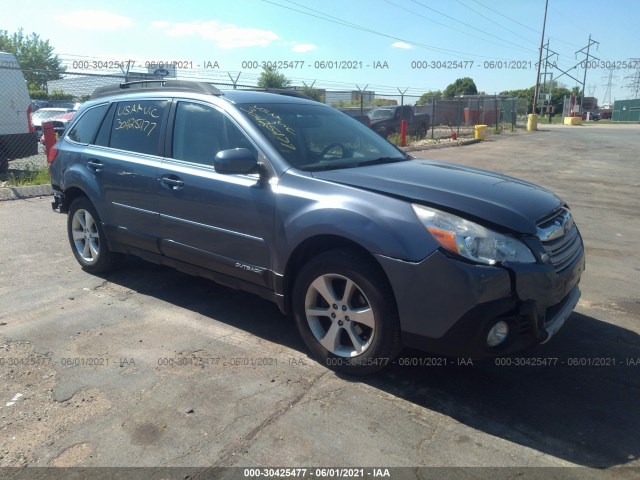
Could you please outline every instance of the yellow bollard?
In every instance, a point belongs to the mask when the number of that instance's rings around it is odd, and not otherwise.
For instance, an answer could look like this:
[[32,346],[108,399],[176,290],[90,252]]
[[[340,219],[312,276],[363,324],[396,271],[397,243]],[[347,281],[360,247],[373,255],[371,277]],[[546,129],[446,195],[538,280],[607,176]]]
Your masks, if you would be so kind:
[[578,116],[574,117],[564,117],[563,121],[564,125],[582,125],[582,118]]
[[528,114],[527,129],[527,131],[535,131],[537,130],[538,116],[537,114]]
[[474,137],[476,139],[485,140],[485,130],[487,129],[487,125],[475,125],[474,130],[475,128],[475,132]]

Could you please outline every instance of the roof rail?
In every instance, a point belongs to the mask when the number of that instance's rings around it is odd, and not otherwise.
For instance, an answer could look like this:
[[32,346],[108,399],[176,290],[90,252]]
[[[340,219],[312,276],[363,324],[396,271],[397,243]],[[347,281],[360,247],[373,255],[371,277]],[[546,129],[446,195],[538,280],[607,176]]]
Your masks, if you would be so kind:
[[265,88],[263,89],[256,89],[256,91],[262,91],[281,95],[294,97],[308,99],[312,99],[312,98],[298,91],[294,90],[285,89],[279,88]]
[[128,89],[132,90],[159,91],[165,91],[168,89],[196,93],[200,93],[220,96],[224,94],[210,83],[179,80],[149,79],[144,79],[105,86],[95,89],[91,95],[91,99],[123,93]]

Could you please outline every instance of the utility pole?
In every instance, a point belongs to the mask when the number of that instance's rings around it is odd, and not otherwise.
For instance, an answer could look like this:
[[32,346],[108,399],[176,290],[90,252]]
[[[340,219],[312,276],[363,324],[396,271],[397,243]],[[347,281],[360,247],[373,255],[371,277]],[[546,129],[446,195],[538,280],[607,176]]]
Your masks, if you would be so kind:
[[536,80],[534,94],[532,110],[532,114],[535,114],[535,111],[538,100],[538,96],[540,79],[540,73],[542,58],[542,52],[543,48],[545,31],[548,6],[548,0],[546,0],[545,5],[544,17],[543,22],[543,26],[539,51],[539,58],[537,68]]
[[590,56],[597,60],[599,60],[598,58],[590,54],[590,49],[591,45],[599,45],[599,42],[591,39],[591,33],[589,36],[589,41],[587,46],[575,52],[576,54],[581,53],[585,53],[584,51],[586,48],[586,56],[584,68],[584,72],[582,84],[582,94],[580,102],[580,113],[583,114],[583,103],[585,95],[585,88],[587,72],[589,66],[589,62]]
[[[542,91],[544,94],[549,93],[549,100],[551,103],[551,99],[553,88],[553,72],[547,73],[547,69],[549,65],[549,58],[560,55],[549,48],[549,39],[547,39],[547,42],[544,46],[546,53],[545,57],[542,61],[544,62],[543,85]],[[549,88],[547,92],[547,79],[549,74],[550,75]]]
[[624,78],[632,81],[624,87],[630,90],[632,95],[634,99],[640,98],[640,58],[633,58],[629,60],[632,64],[635,64],[636,70],[635,74],[626,77]]
[[543,89],[543,93],[546,93],[547,70],[548,50],[549,45],[549,41],[547,38],[547,42],[545,46],[546,49],[546,53],[544,67],[544,72]]
[[603,105],[609,105],[609,109],[612,105],[611,98],[611,90],[613,85],[614,69],[615,68],[611,68],[607,77],[602,77],[603,80],[607,79],[607,83],[601,86],[605,86],[606,88],[603,101]]

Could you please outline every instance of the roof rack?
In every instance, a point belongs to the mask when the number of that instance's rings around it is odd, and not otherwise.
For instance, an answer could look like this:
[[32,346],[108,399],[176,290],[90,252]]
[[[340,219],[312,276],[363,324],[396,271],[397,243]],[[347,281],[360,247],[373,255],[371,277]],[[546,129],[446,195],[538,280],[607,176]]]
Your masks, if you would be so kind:
[[294,97],[308,99],[312,99],[312,98],[298,91],[286,89],[276,88],[265,88],[263,89],[256,89],[256,91],[260,91]]
[[158,91],[175,90],[187,92],[207,94],[220,96],[224,94],[218,89],[209,83],[179,80],[149,79],[140,80],[120,83],[97,88],[91,95],[91,99],[122,93],[128,89],[133,90]]

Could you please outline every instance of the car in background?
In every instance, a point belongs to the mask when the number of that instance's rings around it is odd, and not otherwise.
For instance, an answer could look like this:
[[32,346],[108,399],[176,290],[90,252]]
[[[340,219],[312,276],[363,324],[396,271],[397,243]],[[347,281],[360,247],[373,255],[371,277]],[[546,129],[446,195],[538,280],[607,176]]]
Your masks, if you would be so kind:
[[599,121],[600,119],[600,114],[596,112],[583,112],[582,115],[582,120]]
[[[53,123],[53,128],[57,136],[62,135],[66,129],[67,125],[71,122],[76,112],[77,111],[68,112],[53,116],[46,121]],[[42,134],[39,141],[42,147],[44,147],[45,136]]]
[[42,108],[50,107],[52,106],[50,102],[45,100],[32,100],[32,111],[34,112]]
[[31,117],[32,125],[39,139],[43,133],[42,128],[42,124],[44,121],[48,121],[61,114],[73,112],[77,111],[71,108],[61,107],[48,107],[44,108],[41,108],[32,114]]
[[426,113],[417,113],[414,107],[407,105],[402,106],[393,105],[389,106],[384,106],[375,108],[368,113],[369,121],[368,126],[377,133],[384,137],[401,132],[401,126],[403,121],[405,122],[408,134],[423,138],[428,131],[430,123],[430,115]]

